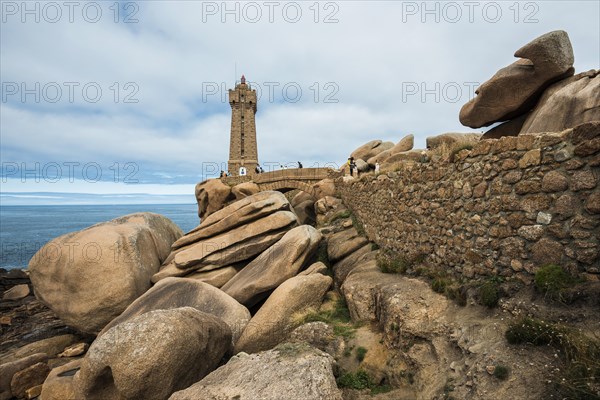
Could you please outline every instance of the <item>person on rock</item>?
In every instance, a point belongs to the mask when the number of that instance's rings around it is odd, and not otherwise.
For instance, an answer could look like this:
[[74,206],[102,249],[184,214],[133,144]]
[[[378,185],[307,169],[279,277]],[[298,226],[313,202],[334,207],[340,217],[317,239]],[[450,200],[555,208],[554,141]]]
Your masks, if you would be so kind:
[[349,169],[350,171],[350,176],[354,176],[354,171],[356,167],[355,160],[354,162],[354,157],[351,156],[348,160]]
[[296,162],[298,163],[298,168],[301,169],[303,168],[303,166],[301,162],[300,161]]

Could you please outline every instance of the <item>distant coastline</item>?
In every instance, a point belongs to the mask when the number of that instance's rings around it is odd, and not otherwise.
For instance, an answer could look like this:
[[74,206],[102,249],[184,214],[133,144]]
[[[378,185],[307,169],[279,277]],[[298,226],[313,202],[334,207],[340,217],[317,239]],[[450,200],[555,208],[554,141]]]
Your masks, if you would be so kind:
[[189,194],[158,194],[136,193],[109,193],[105,194],[85,193],[57,192],[0,192],[0,206],[16,206],[51,205],[96,205],[100,204],[111,205],[132,205],[181,204],[195,204],[195,199],[193,193]]

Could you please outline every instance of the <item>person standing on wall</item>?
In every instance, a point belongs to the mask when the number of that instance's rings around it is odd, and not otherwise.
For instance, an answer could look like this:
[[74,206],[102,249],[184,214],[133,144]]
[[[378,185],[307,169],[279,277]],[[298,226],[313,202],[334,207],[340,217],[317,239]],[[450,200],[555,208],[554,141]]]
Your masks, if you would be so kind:
[[303,166],[301,162],[299,160],[298,163],[298,168],[301,169],[303,168]]

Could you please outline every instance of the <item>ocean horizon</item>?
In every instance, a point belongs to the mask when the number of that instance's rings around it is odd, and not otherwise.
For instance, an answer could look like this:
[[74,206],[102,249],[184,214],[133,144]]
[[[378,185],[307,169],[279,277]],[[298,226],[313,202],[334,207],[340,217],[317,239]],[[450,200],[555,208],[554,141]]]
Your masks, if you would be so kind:
[[183,204],[96,204],[62,205],[0,205],[0,268],[9,269],[22,269],[26,268],[32,256],[45,244],[56,237],[125,215],[138,212],[151,212],[160,214],[170,219],[180,227],[184,232],[188,232],[199,224],[199,219],[197,215],[197,204],[193,203]]

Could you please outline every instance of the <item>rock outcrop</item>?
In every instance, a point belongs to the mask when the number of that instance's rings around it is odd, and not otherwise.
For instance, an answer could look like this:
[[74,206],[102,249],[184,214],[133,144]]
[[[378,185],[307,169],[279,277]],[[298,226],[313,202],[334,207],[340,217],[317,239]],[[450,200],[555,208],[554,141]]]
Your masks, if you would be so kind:
[[231,192],[236,200],[240,200],[244,198],[255,194],[260,191],[258,185],[253,182],[243,182],[231,188]]
[[452,145],[458,143],[469,143],[473,144],[480,140],[482,135],[477,133],[458,133],[450,132],[426,138],[426,143],[427,149],[432,150],[438,148],[444,144],[448,145]]
[[368,242],[366,238],[358,233],[355,228],[350,228],[336,233],[329,238],[327,250],[329,259],[331,262],[335,262],[347,256],[366,244]]
[[584,123],[594,121],[600,121],[600,77],[600,70],[592,70],[560,81],[546,89],[536,106],[528,116],[520,130],[520,134],[550,132],[560,132],[567,128],[571,128]]
[[53,239],[39,250],[29,263],[29,270],[36,297],[50,308],[67,324],[84,332],[96,333],[107,323],[122,312],[130,303],[150,288],[152,275],[157,272],[162,262],[167,258],[172,243],[182,235],[181,230],[168,218],[152,213],[138,213],[122,217]]
[[78,359],[61,366],[52,369],[43,384],[40,396],[40,400],[57,400],[76,399],[76,397],[73,385],[73,379],[75,374],[80,368],[82,359]]
[[380,140],[372,140],[359,147],[351,153],[351,157],[354,157],[355,160],[361,160],[366,161],[372,157],[386,150],[390,149],[394,147],[394,143],[390,142],[383,142]]
[[404,137],[396,144],[392,147],[379,153],[376,155],[368,159],[367,162],[371,167],[374,167],[376,163],[382,164],[391,157],[399,153],[403,153],[412,150],[414,145],[414,135],[411,134]]
[[318,308],[332,283],[332,278],[318,273],[314,273],[306,275],[298,276],[288,279],[275,290],[252,318],[236,345],[234,353],[242,352],[253,353],[270,349],[285,340],[298,323],[297,318],[309,310]]
[[342,400],[341,394],[336,384],[333,372],[334,359],[326,353],[303,344],[283,344],[275,349],[251,355],[242,352],[230,359],[228,363],[207,376],[201,381],[186,389],[175,393],[171,396],[169,400],[192,400],[259,399],[316,400]]
[[270,291],[274,289],[286,280],[296,275],[315,252],[322,237],[319,231],[309,225],[303,225],[290,230],[283,238],[261,254],[243,269],[225,285],[221,289],[239,302],[249,307],[254,305],[267,296]]
[[13,392],[11,389],[11,383],[14,375],[30,367],[39,363],[45,363],[48,359],[48,355],[44,353],[36,353],[10,362],[4,363],[0,365],[0,400],[7,400],[18,394]]
[[191,279],[183,278],[167,278],[159,282],[135,301],[119,316],[110,322],[98,335],[101,336],[114,326],[151,311],[174,309],[185,307],[191,307],[199,311],[213,315],[222,319],[231,329],[233,343],[235,343],[250,320],[250,312],[243,306],[224,292],[206,283]]
[[315,197],[315,202],[328,196],[335,196],[335,185],[333,179],[329,179],[324,179],[320,181],[313,185],[313,189]]
[[193,279],[202,282],[206,283],[218,288],[222,287],[226,283],[237,274],[243,265],[238,266],[240,267],[234,266],[226,267],[208,271],[202,272],[197,272],[186,275],[185,278]]
[[227,202],[232,200],[235,198],[232,192],[231,187],[225,184],[219,179],[211,179],[198,183],[195,187],[195,195],[198,206],[198,217],[202,220],[225,206]]
[[516,51],[515,56],[521,58],[512,64],[500,70],[489,80],[480,86],[476,91],[476,96],[462,107],[459,118],[461,123],[472,128],[479,128],[497,122],[508,120],[518,116],[530,110],[534,106],[544,90],[552,83],[574,74],[574,57],[572,47],[567,33],[563,31],[553,31],[539,37]]
[[174,392],[185,388],[201,379],[216,368],[222,357],[231,345],[231,332],[227,324],[219,318],[189,307],[166,310],[151,311],[128,320],[111,328],[93,343],[81,364],[81,368],[74,378],[76,398],[84,398],[90,400],[115,400],[130,399],[165,400]]
[[290,204],[282,193],[270,191],[255,194],[233,203],[208,217],[195,229],[191,231],[174,243],[172,251],[165,261],[159,272],[153,276],[152,280],[156,282],[167,277],[185,276],[192,273],[209,271],[224,267],[229,267],[252,258],[261,253],[282,238],[285,233],[297,224],[297,217],[290,209]]

